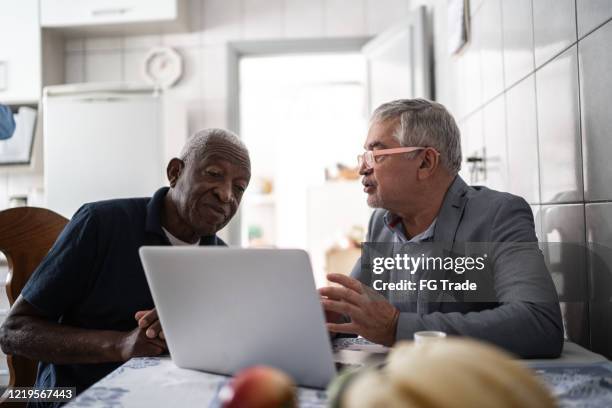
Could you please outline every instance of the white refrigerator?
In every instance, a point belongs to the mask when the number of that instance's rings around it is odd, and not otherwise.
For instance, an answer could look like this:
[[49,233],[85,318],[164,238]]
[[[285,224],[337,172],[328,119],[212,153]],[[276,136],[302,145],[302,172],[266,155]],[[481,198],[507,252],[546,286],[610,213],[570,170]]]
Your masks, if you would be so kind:
[[151,196],[164,182],[165,167],[162,150],[161,98],[152,88],[124,85],[94,85],[87,84],[46,87],[43,98],[44,178],[46,207],[70,219],[82,203],[115,198]]

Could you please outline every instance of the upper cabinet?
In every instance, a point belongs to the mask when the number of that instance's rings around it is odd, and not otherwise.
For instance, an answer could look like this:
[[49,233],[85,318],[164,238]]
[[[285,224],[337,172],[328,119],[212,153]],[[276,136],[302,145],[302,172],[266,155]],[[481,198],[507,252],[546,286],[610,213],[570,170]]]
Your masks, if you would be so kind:
[[41,85],[41,56],[42,52],[40,31],[38,15],[38,0],[20,0],[12,2],[7,13],[0,13],[0,102],[8,104],[33,103],[39,100]]
[[146,32],[150,30],[169,29],[179,30],[185,27],[186,4],[184,0],[48,0],[40,0],[41,13],[40,14],[42,28],[53,28],[82,33],[87,32],[111,32],[120,26],[123,32]]

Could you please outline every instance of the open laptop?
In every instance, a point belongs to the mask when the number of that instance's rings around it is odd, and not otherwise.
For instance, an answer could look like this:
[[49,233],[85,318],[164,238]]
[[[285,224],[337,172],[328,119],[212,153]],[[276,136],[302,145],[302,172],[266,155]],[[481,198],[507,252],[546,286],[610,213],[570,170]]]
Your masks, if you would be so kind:
[[305,251],[284,249],[236,249],[220,247],[141,247],[140,253],[147,279],[173,361],[178,367],[231,375],[246,367],[261,364],[272,366],[287,372],[300,386],[325,388],[336,373],[331,346],[308,255]]

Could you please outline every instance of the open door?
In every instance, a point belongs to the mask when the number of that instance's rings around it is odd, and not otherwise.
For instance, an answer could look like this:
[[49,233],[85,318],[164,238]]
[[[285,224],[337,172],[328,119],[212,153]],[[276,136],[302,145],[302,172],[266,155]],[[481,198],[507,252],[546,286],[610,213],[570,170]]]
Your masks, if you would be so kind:
[[407,20],[383,32],[367,43],[362,49],[367,61],[367,85],[368,105],[370,113],[382,103],[397,99],[422,97],[423,98],[432,99],[431,43],[426,24],[426,12],[425,7],[421,6],[412,13]]

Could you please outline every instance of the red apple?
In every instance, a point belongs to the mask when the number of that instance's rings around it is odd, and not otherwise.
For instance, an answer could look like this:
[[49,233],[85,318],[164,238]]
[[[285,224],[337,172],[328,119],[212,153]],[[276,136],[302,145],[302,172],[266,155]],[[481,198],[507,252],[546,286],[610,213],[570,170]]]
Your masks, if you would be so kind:
[[291,378],[283,372],[277,369],[265,366],[255,366],[243,370],[238,373],[226,388],[222,390],[220,397],[223,403],[223,408],[293,408],[297,407],[295,390],[295,386]]

